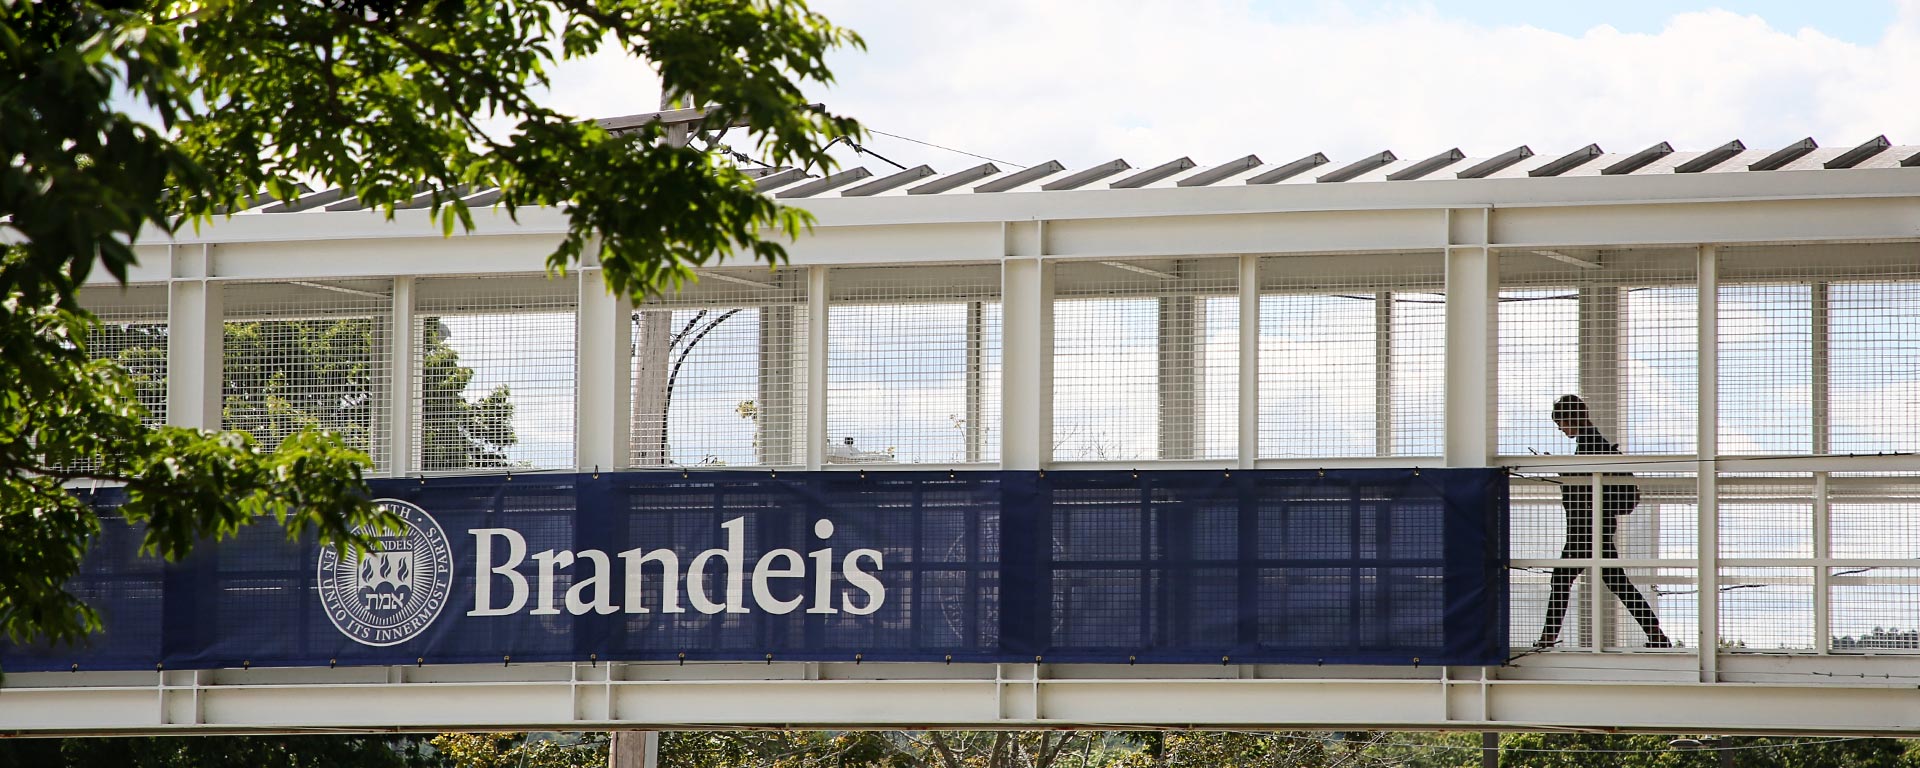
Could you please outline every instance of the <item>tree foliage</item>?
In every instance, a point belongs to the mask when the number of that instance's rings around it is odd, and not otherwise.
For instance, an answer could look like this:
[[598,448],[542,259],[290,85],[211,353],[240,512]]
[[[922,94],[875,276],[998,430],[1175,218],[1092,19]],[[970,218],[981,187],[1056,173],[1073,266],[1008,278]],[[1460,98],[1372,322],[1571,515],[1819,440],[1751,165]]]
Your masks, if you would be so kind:
[[[1287,732],[926,731],[922,732],[692,731],[662,733],[659,758],[662,768],[1236,768],[1474,768],[1481,765],[1479,733]],[[432,737],[303,736],[299,737],[198,737],[0,741],[0,766],[173,768],[177,766],[336,766],[343,768],[598,768],[607,764],[607,734],[462,733]],[[1717,768],[1726,753],[1739,768],[1913,768],[1920,765],[1916,742],[1885,739],[1729,737],[1693,750],[1679,748],[1668,735],[1529,733],[1503,735],[1501,765],[1541,768]]]
[[603,733],[581,737],[555,739],[533,738],[527,733],[452,733],[435,736],[431,742],[441,765],[451,768],[601,768],[608,763],[608,741]]
[[[314,531],[329,542],[355,539],[354,526],[373,524],[377,516],[365,502],[361,472],[366,456],[341,444],[338,438],[316,431],[299,432],[264,452],[246,432],[213,433],[144,424],[139,388],[116,363],[90,358],[84,349],[92,317],[54,301],[34,304],[16,289],[0,305],[0,379],[11,383],[0,396],[0,532],[0,561],[9,565],[0,576],[0,626],[16,643],[40,636],[74,640],[98,625],[98,615],[64,590],[100,523],[93,512],[62,484],[75,479],[125,483],[129,497],[119,514],[147,524],[143,548],[162,557],[180,557],[201,539],[226,537],[260,516],[280,520],[291,537]],[[20,248],[0,258],[0,287],[34,280]]]
[[1730,750],[1733,764],[1742,768],[1914,768],[1920,765],[1920,755],[1913,742],[1890,739],[1853,739],[1762,737],[1731,737],[1707,741],[1702,749],[1679,749],[1674,744],[1674,736],[1642,734],[1527,733],[1507,735],[1502,741],[1502,764],[1546,768],[1714,768],[1721,765],[1722,750]]
[[420,408],[422,468],[428,471],[510,466],[506,450],[519,442],[513,423],[515,408],[508,385],[497,385],[475,401],[465,396],[476,370],[460,364],[458,353],[450,343],[453,334],[442,319],[428,318],[423,325],[419,371],[421,379]]
[[1093,768],[1111,764],[1115,750],[1129,749],[1116,735],[1095,731],[980,732],[968,731],[902,732],[898,731],[715,731],[663,733],[660,751],[661,768],[708,768],[718,766],[763,766],[767,768],[1064,768]]
[[238,768],[439,768],[446,763],[427,748],[425,740],[418,737],[327,735],[302,736],[214,736],[106,738],[76,738],[57,740],[15,739],[0,741],[0,768]]
[[[766,162],[829,167],[828,144],[858,130],[853,120],[806,107],[802,84],[830,80],[825,54],[859,39],[792,0],[0,0],[0,321],[0,512],[0,627],[12,640],[75,640],[98,627],[98,616],[63,590],[99,521],[62,487],[73,480],[125,483],[130,497],[121,514],[146,524],[145,551],[170,558],[264,516],[331,542],[365,542],[364,530],[391,522],[363,500],[368,424],[351,403],[304,403],[270,371],[244,371],[225,402],[228,432],[158,426],[147,415],[164,390],[86,352],[96,322],[75,297],[96,269],[124,281],[141,237],[204,223],[268,196],[292,200],[307,182],[341,186],[371,208],[387,211],[429,190],[433,216],[447,234],[474,223],[461,192],[495,186],[509,215],[530,207],[557,207],[569,227],[548,260],[554,270],[595,257],[613,289],[636,295],[677,286],[697,267],[739,250],[772,263],[809,219],[756,193],[750,180],[706,148],[662,140],[658,123],[616,133],[540,104],[547,73],[557,62],[611,48],[654,64],[670,92],[710,108],[707,126],[738,126]],[[462,440],[490,445],[482,462],[504,462],[506,392],[476,402],[446,400],[460,437],[426,436],[430,462],[451,461]],[[299,328],[310,348],[344,346],[364,331],[348,322]],[[147,107],[158,124],[144,124],[121,109],[122,93]],[[459,368],[440,365],[451,387]],[[235,345],[256,342],[240,327]]]

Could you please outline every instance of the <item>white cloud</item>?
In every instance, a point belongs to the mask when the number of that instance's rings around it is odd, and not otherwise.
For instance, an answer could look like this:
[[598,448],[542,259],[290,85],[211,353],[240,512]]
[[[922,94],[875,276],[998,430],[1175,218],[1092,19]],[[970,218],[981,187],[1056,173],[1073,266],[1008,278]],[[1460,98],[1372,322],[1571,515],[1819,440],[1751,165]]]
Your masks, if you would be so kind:
[[[1275,162],[1322,150],[1341,160],[1390,148],[1403,157],[1421,157],[1455,146],[1483,156],[1526,143],[1540,153],[1563,152],[1592,141],[1621,152],[1668,139],[1681,148],[1707,148],[1738,137],[1755,147],[1781,145],[1810,134],[1831,147],[1920,124],[1920,102],[1903,96],[1904,72],[1920,71],[1920,0],[1901,0],[1899,18],[1876,44],[1856,45],[1810,30],[1782,31],[1759,17],[1714,10],[1675,15],[1657,34],[1627,34],[1602,25],[1575,37],[1525,26],[1492,27],[1457,21],[1421,5],[1383,14],[1330,12],[1306,22],[1273,21],[1244,0],[1153,0],[1125,5],[1089,0],[1000,0],[935,4],[826,0],[818,9],[865,35],[871,50],[836,56],[840,83],[821,98],[874,127],[1021,163],[1057,158],[1078,165],[1124,156],[1139,166],[1189,154],[1204,164],[1255,152]],[[977,161],[877,136],[870,147],[952,170]]]

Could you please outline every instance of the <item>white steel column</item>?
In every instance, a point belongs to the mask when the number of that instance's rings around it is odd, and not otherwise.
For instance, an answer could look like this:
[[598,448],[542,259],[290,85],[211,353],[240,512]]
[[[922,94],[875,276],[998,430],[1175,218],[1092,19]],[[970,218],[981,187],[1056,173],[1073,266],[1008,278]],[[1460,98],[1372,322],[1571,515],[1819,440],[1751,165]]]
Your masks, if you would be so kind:
[[[1198,300],[1192,295],[1163,296],[1157,300],[1156,349],[1156,388],[1158,411],[1158,458],[1162,460],[1185,460],[1194,458],[1198,451],[1198,421],[1197,372],[1199,325]],[[1175,273],[1185,278],[1184,264],[1176,262]]]
[[387,449],[390,476],[401,476],[414,469],[413,421],[416,362],[414,348],[417,338],[413,315],[415,278],[410,276],[394,278],[391,314],[387,336],[389,351],[389,367]]
[[1621,289],[1615,284],[1579,287],[1577,302],[1578,380],[1579,392],[1588,404],[1592,419],[1602,433],[1615,442],[1623,442],[1625,418],[1621,411],[1622,391],[1621,359],[1624,354]]
[[1813,456],[1824,456],[1831,453],[1831,366],[1830,303],[1831,283],[1824,281],[1816,281],[1811,284],[1810,309],[1810,408],[1812,442],[1809,450]]
[[1260,301],[1259,296],[1259,257],[1254,255],[1240,255],[1238,267],[1239,331],[1238,366],[1238,467],[1245,469],[1254,468],[1260,453],[1259,388]]
[[[1831,282],[1816,281],[1811,284],[1810,311],[1810,356],[1811,454],[1817,458],[1832,454],[1831,421]],[[1813,645],[1817,653],[1829,653],[1831,642],[1830,624],[1831,612],[1830,576],[1832,569],[1828,563],[1831,554],[1829,490],[1829,472],[1814,473],[1813,500],[1813,556],[1816,564],[1813,575],[1814,629]]]
[[964,400],[964,455],[966,463],[980,463],[984,453],[983,437],[984,402],[986,393],[985,377],[985,303],[980,301],[971,301],[967,303]]
[[1374,358],[1375,456],[1392,456],[1395,433],[1393,418],[1393,293],[1389,291],[1376,291],[1374,295]]
[[1490,466],[1494,452],[1492,433],[1494,378],[1492,374],[1492,342],[1495,333],[1498,272],[1497,262],[1484,245],[1448,247],[1446,256],[1445,401],[1445,465],[1473,467]]
[[625,466],[631,454],[631,302],[626,296],[609,294],[601,268],[589,267],[580,270],[577,324],[577,395],[575,403],[576,465],[582,471],[612,470]]
[[1814,583],[1814,648],[1817,653],[1825,654],[1831,652],[1831,574],[1833,570],[1831,563],[1832,551],[1831,543],[1830,472],[1815,472],[1813,479],[1813,554],[1815,565],[1813,577]]
[[[1602,558],[1606,541],[1604,537],[1604,487],[1602,474],[1596,473],[1577,479],[1590,485],[1590,505],[1588,511],[1592,538],[1589,549],[1589,557],[1583,566],[1587,578],[1588,620],[1584,622],[1591,653],[1602,653],[1613,639],[1611,602],[1608,598],[1609,591],[1604,583]],[[1575,482],[1571,478],[1562,482]]]
[[1716,682],[1718,678],[1718,524],[1717,501],[1718,411],[1718,310],[1717,247],[1712,245],[1699,246],[1697,264],[1698,286],[1698,457],[1701,461],[1698,476],[1698,516],[1697,563],[1700,682]]
[[[1624,418],[1620,410],[1622,385],[1621,358],[1624,348],[1620,313],[1622,304],[1620,287],[1610,284],[1581,286],[1577,290],[1576,330],[1578,369],[1578,391],[1588,404],[1592,421],[1601,432],[1615,442],[1624,442]],[[1591,484],[1592,561],[1585,567],[1588,580],[1587,634],[1591,639],[1591,650],[1597,653],[1616,643],[1614,605],[1603,577],[1605,536],[1601,474],[1581,479]],[[1614,538],[1616,547],[1623,550],[1626,537],[1623,520]],[[1633,554],[1621,551],[1623,557]]]
[[1052,429],[1045,390],[1050,384],[1051,339],[1049,266],[1037,258],[1009,258],[1002,262],[1003,340],[1002,388],[1003,412],[1001,463],[1006,470],[1038,470],[1051,458]]
[[820,266],[807,267],[807,314],[806,333],[807,353],[806,357],[805,404],[806,409],[804,459],[806,470],[818,470],[824,465],[827,442],[827,389],[829,312],[828,297],[828,268]]
[[167,396],[167,423],[176,426],[215,430],[221,428],[221,417],[224,344],[223,325],[224,312],[223,285],[210,280],[212,263],[211,245],[173,246],[172,279],[169,284]]
[[790,465],[804,461],[798,450],[804,435],[795,434],[796,417],[797,386],[804,378],[804,370],[799,369],[798,362],[802,352],[797,308],[787,304],[759,308],[759,337],[756,347],[756,387],[758,411],[755,419],[758,425],[759,438],[756,442],[756,456],[762,464],[772,466]]

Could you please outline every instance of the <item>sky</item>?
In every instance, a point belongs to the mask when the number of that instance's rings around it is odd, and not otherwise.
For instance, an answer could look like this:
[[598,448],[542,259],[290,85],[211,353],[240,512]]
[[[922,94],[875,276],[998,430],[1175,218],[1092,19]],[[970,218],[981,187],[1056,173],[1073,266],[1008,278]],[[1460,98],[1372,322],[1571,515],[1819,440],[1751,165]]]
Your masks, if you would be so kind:
[[[830,59],[839,81],[810,89],[812,97],[879,130],[1025,166],[1056,158],[1072,167],[1125,158],[1139,168],[1184,156],[1206,165],[1252,154],[1280,163],[1321,150],[1337,161],[1389,150],[1404,158],[1425,157],[1456,147],[1480,157],[1527,144],[1540,154],[1562,153],[1594,141],[1610,151],[1632,151],[1665,140],[1684,150],[1709,148],[1737,138],[1754,147],[1781,146],[1811,135],[1824,146],[1850,146],[1884,133],[1898,143],[1920,141],[1920,101],[1906,96],[1920,67],[1920,0],[1761,1],[1467,2],[1180,0],[976,0],[966,3],[883,0],[818,0],[813,7],[865,37],[867,51],[841,51]],[[558,69],[549,104],[583,116],[630,114],[658,108],[658,84],[642,62],[604,55]],[[982,160],[875,134],[864,146],[903,164],[958,171]]]

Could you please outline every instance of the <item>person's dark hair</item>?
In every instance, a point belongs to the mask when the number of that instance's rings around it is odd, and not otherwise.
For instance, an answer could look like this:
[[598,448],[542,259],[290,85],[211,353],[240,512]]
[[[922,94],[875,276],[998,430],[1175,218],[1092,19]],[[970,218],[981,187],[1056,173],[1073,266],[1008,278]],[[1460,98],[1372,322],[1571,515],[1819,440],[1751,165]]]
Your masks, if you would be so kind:
[[1577,395],[1570,394],[1562,396],[1555,401],[1552,412],[1552,418],[1557,423],[1571,424],[1576,427],[1584,427],[1591,426],[1592,422],[1587,404]]

